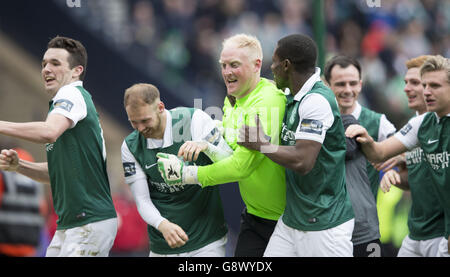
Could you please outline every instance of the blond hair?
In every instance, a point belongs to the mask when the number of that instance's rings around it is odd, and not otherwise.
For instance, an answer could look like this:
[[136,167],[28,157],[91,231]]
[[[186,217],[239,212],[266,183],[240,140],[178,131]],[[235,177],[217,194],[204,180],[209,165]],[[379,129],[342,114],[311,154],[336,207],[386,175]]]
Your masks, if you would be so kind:
[[150,105],[160,100],[160,94],[158,88],[154,85],[142,83],[137,83],[139,84],[135,84],[126,90],[124,96],[124,107],[130,106],[134,107],[142,105],[145,103]]
[[238,34],[228,38],[223,41],[222,46],[224,48],[229,45],[232,45],[237,47],[238,48],[248,48],[248,56],[250,60],[256,60],[258,59],[262,61],[263,57],[263,53],[261,45],[259,40],[254,36],[246,34]]
[[415,68],[419,68],[424,64],[427,59],[431,57],[431,55],[423,55],[407,60],[405,64],[406,64],[407,69]]
[[424,64],[421,66],[420,71],[422,77],[424,73],[438,71],[442,71],[446,72],[447,82],[450,83],[450,63],[448,58],[445,58],[440,55],[435,55],[437,56],[432,56],[426,60]]

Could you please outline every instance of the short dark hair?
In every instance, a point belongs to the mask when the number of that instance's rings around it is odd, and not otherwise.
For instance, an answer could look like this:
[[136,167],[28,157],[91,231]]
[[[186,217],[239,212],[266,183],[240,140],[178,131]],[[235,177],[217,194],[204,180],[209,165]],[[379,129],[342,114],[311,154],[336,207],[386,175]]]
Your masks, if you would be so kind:
[[293,65],[295,70],[300,73],[307,72],[314,72],[316,64],[317,56],[317,46],[315,42],[309,37],[305,35],[297,34],[293,34],[282,38],[278,42],[276,53],[277,56],[282,60],[288,59]]
[[83,80],[85,76],[87,68],[87,58],[88,60],[87,52],[85,48],[80,41],[71,38],[58,36],[50,40],[47,46],[47,49],[53,48],[57,48],[64,49],[69,52],[69,56],[68,61],[71,69],[79,65],[83,66],[83,70],[84,69],[79,78],[81,80]]
[[331,72],[334,66],[338,65],[343,68],[347,68],[348,66],[352,65],[358,70],[359,74],[359,78],[361,79],[361,74],[362,72],[360,63],[354,58],[349,56],[343,55],[337,55],[330,59],[326,64],[324,68],[324,74],[325,80],[329,83],[330,83],[331,77]]

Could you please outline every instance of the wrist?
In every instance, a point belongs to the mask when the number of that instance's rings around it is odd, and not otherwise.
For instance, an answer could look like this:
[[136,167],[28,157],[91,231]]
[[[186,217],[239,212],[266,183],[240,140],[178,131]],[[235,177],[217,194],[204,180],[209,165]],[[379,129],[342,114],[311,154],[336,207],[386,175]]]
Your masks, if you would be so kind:
[[196,166],[184,166],[182,170],[183,170],[182,179],[183,177],[182,183],[185,184],[199,184],[198,179],[197,173],[198,171],[198,167]]

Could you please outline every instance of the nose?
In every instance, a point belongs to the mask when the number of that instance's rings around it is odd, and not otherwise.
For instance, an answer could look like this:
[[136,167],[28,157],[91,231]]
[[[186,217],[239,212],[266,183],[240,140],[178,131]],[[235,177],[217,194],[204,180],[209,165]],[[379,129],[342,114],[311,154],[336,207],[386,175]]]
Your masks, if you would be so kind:
[[137,124],[136,129],[140,132],[144,131],[146,128],[144,124]]
[[406,83],[404,88],[404,92],[407,93],[411,91],[411,89],[408,83]]
[[432,94],[430,89],[429,86],[425,85],[427,86],[424,86],[423,91],[423,95],[426,96],[430,96]]
[[352,86],[348,83],[346,84],[345,84],[344,88],[344,92],[349,93],[353,92],[352,91]]
[[230,75],[232,71],[231,72],[231,67],[227,65],[225,65],[222,67],[222,71],[223,75],[228,76],[226,75]]
[[51,72],[49,64],[46,64],[42,69],[42,73],[50,73]]

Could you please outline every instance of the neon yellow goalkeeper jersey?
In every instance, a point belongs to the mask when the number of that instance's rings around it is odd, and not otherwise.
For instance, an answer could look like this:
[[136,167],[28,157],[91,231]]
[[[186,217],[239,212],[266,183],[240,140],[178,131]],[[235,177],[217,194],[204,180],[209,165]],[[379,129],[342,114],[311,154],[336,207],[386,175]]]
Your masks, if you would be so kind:
[[279,144],[280,131],[285,109],[286,97],[276,86],[267,79],[261,78],[256,88],[246,96],[237,100],[233,107],[226,97],[224,107],[223,125],[225,130],[225,139],[234,151],[233,155],[213,164],[206,166],[198,167],[198,178],[203,187],[238,181],[241,195],[249,213],[265,219],[278,220],[285,208],[286,197],[285,168],[277,164],[258,151],[250,150],[237,144],[240,129],[244,124],[255,126],[255,115],[258,114],[264,128],[265,133],[271,136],[271,143]]

